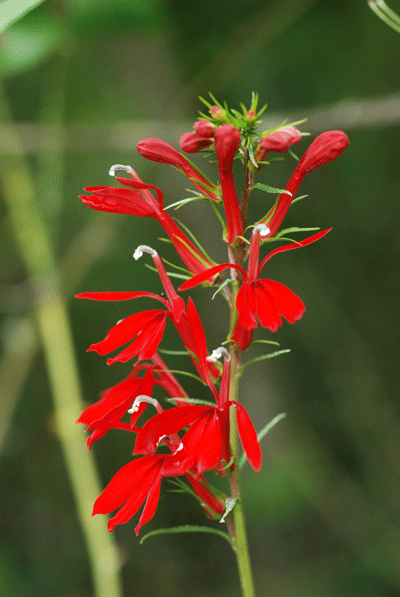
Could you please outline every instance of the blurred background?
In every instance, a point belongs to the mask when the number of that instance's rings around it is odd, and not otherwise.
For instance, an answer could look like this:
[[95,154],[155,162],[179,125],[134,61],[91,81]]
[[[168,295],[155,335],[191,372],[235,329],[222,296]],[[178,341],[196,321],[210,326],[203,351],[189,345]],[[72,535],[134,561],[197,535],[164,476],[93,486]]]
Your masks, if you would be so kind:
[[[235,559],[227,543],[215,535],[163,535],[139,545],[133,520],[107,535],[105,517],[90,518],[93,501],[115,472],[131,458],[132,438],[112,431],[87,452],[83,426],[73,425],[80,410],[129,373],[132,364],[106,366],[106,358],[85,351],[91,343],[102,340],[112,324],[148,303],[97,303],[73,299],[75,292],[110,290],[161,290],[157,276],[131,257],[137,244],[151,244],[167,259],[178,262],[170,246],[157,239],[164,234],[156,221],[90,211],[78,198],[84,186],[113,184],[107,172],[112,163],[131,164],[145,181],[163,188],[166,205],[187,196],[187,179],[173,168],[143,160],[134,147],[141,138],[156,136],[178,147],[179,135],[191,129],[208,91],[238,110],[240,101],[249,106],[252,91],[258,91],[261,105],[268,102],[264,125],[309,118],[300,128],[311,133],[294,149],[300,157],[314,136],[327,129],[344,129],[351,145],[340,158],[307,176],[299,191],[310,196],[293,207],[284,223],[334,229],[319,245],[277,257],[268,264],[268,276],[286,284],[303,298],[308,311],[295,326],[285,323],[276,335],[258,331],[257,337],[276,340],[291,353],[248,367],[241,380],[242,399],[259,430],[281,411],[288,414],[263,440],[263,468],[257,475],[248,465],[244,469],[245,504],[257,595],[273,597],[400,597],[400,423],[399,418],[400,256],[400,150],[399,34],[380,21],[364,0],[226,0],[216,1],[158,0],[44,0],[0,33],[0,216],[1,399],[0,410],[0,597],[93,597],[152,596],[231,597],[241,595]],[[165,480],[157,514],[143,531],[182,524],[207,524],[197,503],[175,493]],[[192,229],[216,261],[226,260],[216,220],[206,204],[193,203],[172,214]],[[191,293],[202,316],[210,349],[226,338],[227,315],[223,298],[198,288]],[[284,188],[296,163],[289,155],[264,169],[258,181]],[[275,197],[256,190],[252,196],[250,222],[266,214]],[[191,379],[180,377],[190,395],[203,397],[204,389]],[[193,159],[216,181],[217,169],[196,155]],[[171,369],[186,369],[184,358],[164,355]],[[170,327],[162,347],[176,349],[176,337]],[[260,344],[245,359],[262,354]],[[390,7],[400,13],[400,3],[393,0]]]

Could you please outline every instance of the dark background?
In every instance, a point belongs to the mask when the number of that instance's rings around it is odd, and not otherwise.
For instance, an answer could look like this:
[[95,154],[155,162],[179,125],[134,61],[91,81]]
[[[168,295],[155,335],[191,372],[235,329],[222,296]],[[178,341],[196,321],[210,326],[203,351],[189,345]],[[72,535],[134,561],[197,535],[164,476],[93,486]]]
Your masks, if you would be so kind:
[[[161,290],[157,277],[131,258],[137,244],[151,244],[168,259],[175,259],[171,248],[156,239],[163,234],[156,221],[92,212],[77,198],[84,186],[113,184],[107,170],[114,163],[131,164],[145,181],[163,188],[166,205],[187,196],[185,177],[170,167],[145,161],[134,149],[139,139],[156,135],[177,147],[180,134],[189,130],[209,91],[234,108],[249,104],[252,90],[270,106],[264,116],[265,123],[309,117],[300,129],[312,133],[295,150],[300,156],[315,134],[338,127],[348,134],[351,145],[338,160],[309,174],[299,191],[310,196],[292,208],[287,225],[333,227],[328,237],[304,250],[277,256],[268,264],[268,276],[286,284],[303,298],[308,311],[294,326],[285,323],[276,335],[260,330],[257,337],[276,340],[292,353],[249,367],[241,381],[242,398],[258,430],[281,411],[288,415],[263,441],[263,469],[257,474],[244,468],[245,504],[257,595],[273,597],[392,597],[400,595],[400,513],[399,339],[400,331],[399,202],[400,94],[398,90],[400,36],[376,17],[365,1],[228,1],[146,0],[102,2],[95,0],[47,0],[1,34],[0,63],[4,109],[0,126],[0,146],[3,172],[11,159],[23,160],[31,174],[38,214],[49,230],[64,298],[68,306],[85,405],[95,401],[101,391],[121,380],[130,371],[130,363],[107,368],[104,357],[85,352],[89,345],[102,339],[111,324],[148,303],[97,303],[75,300],[72,294],[89,290]],[[1,382],[4,393],[0,406],[0,597],[95,597],[89,559],[57,425],[49,375],[34,316],[37,304],[32,295],[30,275],[10,221],[8,201],[1,205]],[[217,597],[240,595],[235,559],[226,542],[211,535],[174,535],[152,538],[140,546],[131,521],[113,532],[122,563],[123,595]],[[165,481],[157,514],[142,532],[164,526],[205,523],[201,509],[189,497],[169,492]],[[130,457],[133,439],[112,431],[92,448],[100,473],[101,488]],[[196,234],[217,261],[226,259],[212,212],[196,202],[174,213]],[[211,301],[212,291],[198,290],[191,292],[202,316],[210,349],[219,345],[226,337],[225,304],[220,296]],[[289,156],[264,170],[258,181],[283,188],[296,162]],[[251,218],[261,218],[274,198],[257,191],[252,195]],[[181,378],[191,396],[202,396],[205,391],[190,379]],[[75,436],[81,459],[87,459],[83,426]],[[177,357],[165,357],[172,369],[186,368],[186,362]],[[194,158],[216,181],[218,173],[199,156]],[[170,327],[163,348],[178,348]],[[91,503],[86,503],[82,516],[91,524]],[[22,151],[12,141],[16,132],[22,141]],[[256,347],[251,356],[263,353]]]

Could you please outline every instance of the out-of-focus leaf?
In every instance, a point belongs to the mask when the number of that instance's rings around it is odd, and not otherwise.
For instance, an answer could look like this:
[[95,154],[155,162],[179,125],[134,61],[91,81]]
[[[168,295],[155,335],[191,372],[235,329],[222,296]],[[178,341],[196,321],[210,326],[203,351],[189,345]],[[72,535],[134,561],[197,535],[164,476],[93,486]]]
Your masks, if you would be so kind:
[[0,33],[4,31],[8,27],[15,21],[19,19],[36,6],[42,3],[45,0],[5,0],[0,3]]
[[59,45],[62,39],[63,35],[62,31],[56,22],[49,17],[42,15],[33,15],[10,27],[4,35],[0,49],[0,70],[3,76],[10,76],[33,67],[49,56]]
[[85,32],[92,31],[98,32],[101,29],[108,29],[115,26],[121,31],[121,28],[144,27],[149,27],[158,26],[164,11],[162,4],[159,0],[129,0],[113,0],[113,2],[100,2],[97,0],[74,0],[71,10],[71,15],[78,28],[84,28]]

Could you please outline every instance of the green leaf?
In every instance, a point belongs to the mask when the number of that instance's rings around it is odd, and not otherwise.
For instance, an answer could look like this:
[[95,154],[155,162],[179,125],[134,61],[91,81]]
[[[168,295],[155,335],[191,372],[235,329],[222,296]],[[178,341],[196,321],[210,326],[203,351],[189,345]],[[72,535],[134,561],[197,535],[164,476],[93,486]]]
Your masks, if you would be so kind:
[[292,193],[284,189],[281,189],[269,186],[262,183],[255,183],[252,188],[256,188],[269,193],[280,194],[284,193],[289,195],[292,196]]
[[238,373],[238,377],[240,377],[245,369],[246,368],[250,365],[267,359],[273,358],[282,354],[288,353],[292,350],[288,349],[281,349],[283,350],[279,350],[272,353],[268,353],[255,358],[245,363],[239,368]]
[[44,1],[45,0],[6,0],[0,3],[0,33],[4,31],[10,24],[24,16],[28,12]]
[[[59,47],[63,39],[63,33],[59,26],[55,20],[35,12],[29,15],[21,21],[11,26],[3,37],[0,52],[0,70],[3,76],[12,76],[23,71],[31,68],[45,59]],[[4,4],[13,6],[14,0],[7,0]],[[3,7],[4,3],[0,5],[0,9]]]
[[255,340],[249,345],[252,346],[254,344],[259,343],[263,343],[275,345],[280,346],[279,342],[269,340],[265,340],[261,339],[259,340]]
[[[259,442],[260,442],[267,433],[280,421],[288,415],[284,412],[282,413],[281,413],[275,417],[257,434],[257,438]],[[247,459],[245,453],[243,453],[239,461],[239,468],[242,468],[244,464]]]
[[199,399],[195,399],[183,397],[177,397],[175,398],[167,398],[166,401],[169,402],[173,403],[177,401],[177,400],[186,402],[189,404],[197,404],[210,406],[215,407],[215,403],[208,401]]
[[[186,281],[186,280],[190,279],[190,276],[185,275],[167,271],[167,273],[169,277],[173,277],[178,279],[182,279]],[[152,266],[149,264],[145,264],[145,268],[146,267],[152,271],[158,273],[158,271],[156,267]]]
[[308,197],[310,195],[304,195],[302,196],[296,197],[292,200],[291,205],[291,206],[295,203],[303,199]]
[[214,299],[217,294],[221,291],[222,291],[223,288],[230,283],[234,282],[235,281],[229,278],[230,279],[225,280],[218,288],[214,293],[211,299],[212,300]]
[[163,354],[179,356],[189,356],[188,352],[186,351],[179,351],[163,349],[158,349],[158,353],[159,352]]
[[140,543],[141,546],[145,540],[150,537],[162,534],[173,534],[193,532],[204,532],[218,535],[222,537],[227,540],[229,544],[232,548],[232,543],[230,538],[228,534],[223,531],[210,527],[197,525],[181,525],[183,526],[172,527],[161,529],[157,529],[148,533],[141,538]]
[[280,239],[282,235],[287,234],[285,233],[300,232],[307,232],[311,231],[320,230],[320,228],[318,227],[309,227],[307,228],[294,227],[282,230],[277,234],[276,234],[274,238],[276,239]]
[[163,208],[164,210],[165,211],[172,208],[178,209],[182,206],[193,201],[204,200],[204,196],[195,196],[197,197],[192,197],[181,200],[173,203]]

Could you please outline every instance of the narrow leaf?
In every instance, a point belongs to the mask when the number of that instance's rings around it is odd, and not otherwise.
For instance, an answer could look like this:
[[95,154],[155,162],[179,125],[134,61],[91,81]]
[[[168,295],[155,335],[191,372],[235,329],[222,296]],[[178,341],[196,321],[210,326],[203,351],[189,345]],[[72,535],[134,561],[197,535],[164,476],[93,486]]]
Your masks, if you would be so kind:
[[[267,433],[280,421],[288,415],[284,412],[282,413],[281,413],[275,417],[266,425],[264,427],[257,435],[257,438],[259,442],[260,442]],[[243,453],[239,461],[239,468],[242,468],[247,458],[245,453]]]
[[284,189],[281,189],[273,187],[272,186],[261,183],[255,183],[252,188],[256,188],[269,193],[280,194],[284,193],[289,195],[292,196],[292,193]]
[[230,538],[228,534],[224,532],[214,528],[205,526],[195,525],[181,525],[183,526],[172,527],[161,529],[157,529],[148,533],[141,538],[140,543],[141,545],[149,537],[158,535],[163,534],[173,534],[193,532],[204,532],[218,535],[224,538],[229,544],[233,548],[232,543]]
[[239,378],[242,374],[245,368],[252,364],[259,362],[263,360],[272,358],[278,356],[282,354],[288,353],[292,350],[288,349],[282,349],[284,350],[279,350],[272,353],[265,354],[255,358],[250,361],[245,363],[239,368],[238,374]]
[[0,32],[2,32],[13,22],[21,18],[25,14],[43,2],[45,0],[12,0],[2,2],[0,6]]

